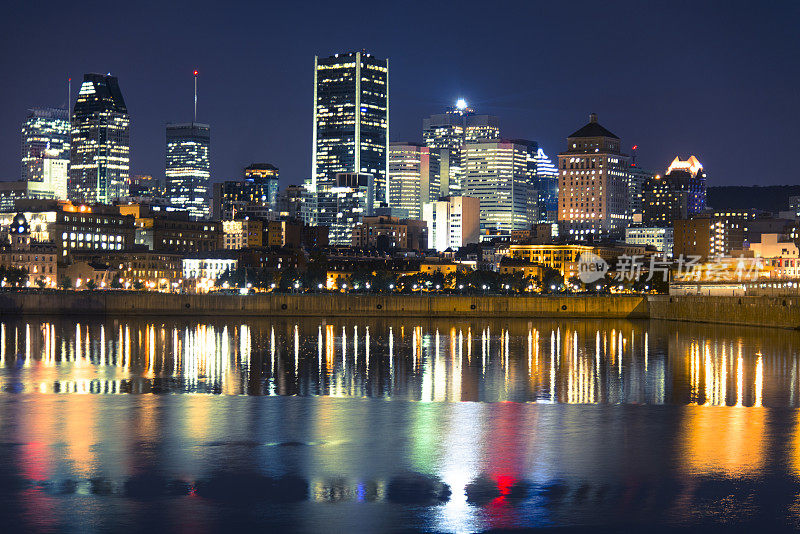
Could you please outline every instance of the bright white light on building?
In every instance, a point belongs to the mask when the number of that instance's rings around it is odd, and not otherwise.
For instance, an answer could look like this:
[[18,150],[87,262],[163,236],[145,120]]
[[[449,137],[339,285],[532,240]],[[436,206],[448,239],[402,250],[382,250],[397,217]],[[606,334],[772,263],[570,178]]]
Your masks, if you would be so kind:
[[466,109],[468,105],[467,104],[466,100],[463,98],[459,98],[456,103],[456,107],[457,109],[462,111]]

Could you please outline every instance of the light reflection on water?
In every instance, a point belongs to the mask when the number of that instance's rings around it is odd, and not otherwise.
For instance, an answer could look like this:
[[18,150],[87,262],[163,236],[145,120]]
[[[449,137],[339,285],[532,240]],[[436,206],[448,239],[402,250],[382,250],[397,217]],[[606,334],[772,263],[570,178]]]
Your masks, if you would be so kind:
[[77,320],[28,318],[0,323],[0,523],[26,530],[175,530],[201,532],[257,528],[278,531],[464,531],[537,526],[669,525],[701,528],[738,522],[772,528],[800,526],[800,416],[797,407],[799,332],[657,322],[596,321],[245,320]]
[[797,406],[800,335],[795,332],[656,322],[519,320],[501,321],[321,320],[317,319],[191,322],[181,321],[152,322],[137,320],[27,320],[0,322],[0,386],[4,391],[54,393],[198,393],[392,398],[425,401],[516,401],[561,403],[688,404],[707,406]]

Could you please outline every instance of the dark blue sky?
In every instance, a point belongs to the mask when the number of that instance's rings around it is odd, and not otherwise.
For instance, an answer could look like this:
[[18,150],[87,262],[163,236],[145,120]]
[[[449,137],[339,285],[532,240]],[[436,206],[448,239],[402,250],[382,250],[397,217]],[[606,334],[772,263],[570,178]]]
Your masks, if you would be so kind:
[[478,111],[500,116],[503,136],[536,139],[550,156],[563,149],[566,135],[583,125],[594,110],[603,124],[622,138],[624,147],[639,144],[641,166],[662,172],[674,156],[696,154],[709,171],[710,185],[797,184],[797,130],[800,123],[800,2],[789,2],[580,2],[392,2],[376,0],[362,3],[336,2],[17,2],[6,4],[0,26],[0,57],[4,75],[0,90],[0,180],[19,178],[19,128],[27,108],[66,104],[66,77],[73,77],[73,102],[84,72],[110,72],[117,75],[132,118],[132,173],[164,176],[164,123],[192,119],[192,69],[200,69],[199,120],[211,123],[213,180],[237,178],[248,163],[266,161],[281,167],[282,184],[299,183],[310,173],[313,56],[363,48],[390,61],[391,140],[420,140],[422,119],[464,96]]

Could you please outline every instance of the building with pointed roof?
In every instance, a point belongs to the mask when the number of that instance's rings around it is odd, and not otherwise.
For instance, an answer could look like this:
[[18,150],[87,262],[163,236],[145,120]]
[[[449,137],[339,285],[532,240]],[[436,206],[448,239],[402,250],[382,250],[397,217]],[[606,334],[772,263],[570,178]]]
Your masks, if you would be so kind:
[[71,200],[92,203],[108,203],[127,195],[127,184],[130,166],[129,116],[116,76],[89,73],[85,75],[74,108],[71,121],[71,138],[68,194]]
[[589,123],[567,137],[567,150],[559,155],[559,173],[558,218],[561,234],[575,240],[622,236],[629,220],[627,171],[629,164],[629,156],[620,152],[620,138],[598,123],[597,114],[591,113]]

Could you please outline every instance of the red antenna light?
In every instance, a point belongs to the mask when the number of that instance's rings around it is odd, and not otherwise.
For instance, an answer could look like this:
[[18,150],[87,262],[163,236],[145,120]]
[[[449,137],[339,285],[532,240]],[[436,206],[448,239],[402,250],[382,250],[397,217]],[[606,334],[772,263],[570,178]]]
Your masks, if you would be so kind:
[[638,149],[638,145],[634,145],[632,148],[632,150],[636,150]]
[[193,72],[194,76],[197,76],[198,74],[198,70],[194,70]]

